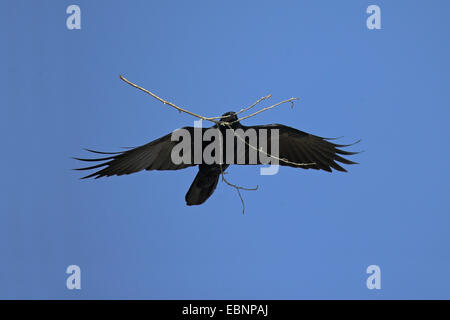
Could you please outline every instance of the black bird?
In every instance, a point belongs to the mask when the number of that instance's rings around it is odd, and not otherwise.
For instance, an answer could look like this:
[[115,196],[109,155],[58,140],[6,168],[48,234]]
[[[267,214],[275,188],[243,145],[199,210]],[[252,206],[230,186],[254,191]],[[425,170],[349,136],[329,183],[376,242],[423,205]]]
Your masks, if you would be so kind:
[[[93,166],[75,169],[82,170],[101,169],[82,178],[83,179],[92,177],[97,178],[108,176],[129,174],[143,170],[177,170],[198,165],[199,170],[185,197],[187,205],[199,205],[205,202],[212,194],[217,186],[220,175],[226,170],[230,163],[226,162],[222,165],[217,163],[209,164],[203,162],[195,164],[193,160],[194,156],[192,151],[191,162],[176,164],[172,160],[171,155],[173,148],[180,142],[171,140],[172,133],[141,146],[120,152],[103,152],[86,149],[94,153],[108,155],[107,157],[92,159],[74,158],[83,161],[102,161],[101,163]],[[281,124],[275,124],[252,126],[245,126],[240,123],[235,112],[228,112],[223,114],[218,124],[211,126],[222,133],[224,147],[227,141],[226,129],[241,129],[245,131],[249,129],[267,129],[266,148],[266,155],[270,155],[272,138],[271,129],[278,129],[278,138],[279,150],[278,155],[279,165],[288,166],[297,168],[323,170],[330,172],[334,169],[338,171],[347,171],[337,163],[350,164],[357,163],[346,159],[339,155],[353,155],[359,153],[346,151],[338,148],[350,146],[354,144],[344,145],[335,144],[328,141],[333,139],[316,136]],[[238,153],[234,147],[234,156],[232,164],[264,164],[258,152],[257,163],[250,163],[249,158],[251,141],[246,140],[244,158],[238,163]],[[194,130],[201,130],[202,134],[210,128],[183,127],[194,137]],[[262,143],[262,138],[258,136],[254,151],[260,148]],[[224,148],[222,159],[226,159],[226,148]],[[201,151],[205,149],[207,143],[203,141]],[[191,145],[194,151],[194,142],[192,138]],[[234,136],[236,147],[238,139]]]

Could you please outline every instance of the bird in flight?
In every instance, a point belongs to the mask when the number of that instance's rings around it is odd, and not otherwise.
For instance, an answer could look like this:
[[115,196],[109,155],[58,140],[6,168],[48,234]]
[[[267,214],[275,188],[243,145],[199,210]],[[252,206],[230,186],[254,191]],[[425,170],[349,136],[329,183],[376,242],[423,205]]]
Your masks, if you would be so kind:
[[[222,162],[212,163],[204,160],[194,161],[195,153],[203,153],[211,142],[202,140],[199,148],[195,146],[195,138],[189,142],[192,152],[188,155],[189,161],[174,161],[173,152],[179,142],[174,140],[171,133],[144,145],[119,152],[103,152],[86,149],[90,152],[105,155],[104,157],[91,159],[75,158],[76,160],[99,163],[92,166],[75,169],[76,170],[97,170],[82,178],[97,178],[129,174],[144,170],[177,170],[198,165],[199,170],[185,197],[187,205],[199,205],[205,202],[213,193],[217,186],[220,177],[230,164],[245,165],[256,164],[268,164],[263,161],[262,153],[277,160],[277,164],[296,168],[322,170],[332,172],[332,169],[343,172],[347,172],[339,163],[348,165],[358,164],[343,157],[360,153],[347,151],[340,149],[356,144],[341,145],[330,142],[331,138],[325,138],[310,134],[285,125],[277,124],[250,126],[245,126],[240,123],[235,112],[226,112],[214,126],[207,128],[184,127],[183,130],[193,136],[195,135],[195,130],[200,130],[202,134],[211,129],[221,133],[220,138],[222,145],[232,145],[232,152],[227,148],[221,148]],[[247,137],[241,138],[235,135],[226,135],[226,129],[236,130],[240,129],[244,132],[267,130],[267,134],[255,136],[256,140]],[[256,160],[250,157],[252,150],[258,150]],[[244,149],[238,149],[240,140],[244,143]],[[229,152],[231,161],[223,162]],[[215,151],[210,153],[215,157]],[[179,155],[185,155],[184,151]]]

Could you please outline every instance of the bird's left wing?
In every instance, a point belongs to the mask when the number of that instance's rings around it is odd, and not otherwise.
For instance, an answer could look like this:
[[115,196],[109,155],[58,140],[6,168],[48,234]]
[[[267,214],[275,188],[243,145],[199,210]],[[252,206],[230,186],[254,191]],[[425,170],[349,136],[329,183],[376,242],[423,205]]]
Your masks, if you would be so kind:
[[[82,178],[83,179],[93,177],[98,178],[106,176],[129,174],[143,170],[176,170],[186,168],[191,166],[195,166],[192,154],[190,162],[177,164],[172,161],[171,153],[173,149],[180,141],[172,141],[171,136],[176,130],[174,132],[141,146],[121,152],[114,152],[112,153],[89,150],[88,151],[109,156],[101,158],[93,159],[73,158],[81,161],[96,162],[103,162],[93,166],[75,169],[76,170],[88,170],[106,167],[97,171]],[[184,127],[187,133],[194,137],[194,130],[206,130],[202,128]],[[191,139],[191,146],[193,151],[193,143],[194,139]]]

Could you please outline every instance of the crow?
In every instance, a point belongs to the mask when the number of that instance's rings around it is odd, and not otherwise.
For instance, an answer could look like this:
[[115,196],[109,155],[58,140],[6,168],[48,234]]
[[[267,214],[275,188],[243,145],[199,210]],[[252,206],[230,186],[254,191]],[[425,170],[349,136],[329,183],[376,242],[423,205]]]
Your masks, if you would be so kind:
[[[75,158],[77,161],[102,162],[93,166],[74,169],[83,170],[101,169],[81,178],[97,178],[128,174],[144,170],[177,170],[198,165],[199,170],[185,197],[186,205],[199,205],[205,202],[212,194],[216,188],[221,174],[227,169],[230,164],[268,164],[262,160],[262,154],[278,160],[277,164],[296,168],[322,170],[329,172],[333,169],[339,171],[346,172],[347,170],[340,166],[337,162],[349,165],[357,163],[344,158],[340,155],[353,155],[360,152],[352,152],[339,149],[350,146],[358,142],[346,145],[336,144],[329,142],[335,138],[325,138],[307,133],[281,124],[274,124],[251,126],[245,126],[240,123],[235,112],[228,112],[223,114],[218,122],[210,128],[183,127],[191,136],[195,136],[195,130],[200,130],[202,135],[207,130],[211,129],[220,131],[223,146],[227,145],[230,138],[225,131],[229,129],[235,130],[242,129],[244,133],[252,129],[257,132],[264,129],[268,132],[266,136],[259,135],[256,142],[245,136],[238,139],[238,135],[232,135],[233,143],[233,155],[229,157],[231,161],[223,161],[227,156],[227,148],[223,148],[221,160],[215,163],[206,163],[202,158],[200,162],[194,161],[195,152],[191,152],[190,161],[176,162],[172,160],[172,151],[179,142],[171,138],[173,132],[144,145],[119,152],[104,152],[87,149],[86,150],[93,153],[107,155],[106,157],[93,159]],[[203,153],[210,142],[201,141],[201,148],[196,151]],[[278,144],[278,154],[271,154],[273,141]],[[250,155],[252,150],[258,150],[256,161],[251,161]],[[195,151],[194,140],[190,140],[190,149]],[[239,142],[243,142],[245,149],[238,149]],[[210,154],[215,157],[215,150]],[[183,150],[180,156],[185,155]]]

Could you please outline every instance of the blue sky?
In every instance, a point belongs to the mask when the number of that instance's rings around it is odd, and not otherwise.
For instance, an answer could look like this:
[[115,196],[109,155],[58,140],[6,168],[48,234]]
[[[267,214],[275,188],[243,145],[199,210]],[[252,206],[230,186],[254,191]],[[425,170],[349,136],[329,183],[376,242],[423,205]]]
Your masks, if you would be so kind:
[[[449,1],[79,1],[5,1],[0,14],[2,76],[0,80],[2,155],[0,218],[0,298],[63,299],[384,299],[450,299],[450,235],[448,185],[450,80]],[[244,124],[282,123],[324,137],[344,136],[342,143],[363,139],[353,150],[366,151],[352,158],[361,164],[347,167],[349,173],[332,173],[286,168],[271,176],[259,176],[259,167],[230,167],[228,180],[243,186],[260,186],[258,191],[243,192],[247,213],[243,215],[236,191],[222,182],[206,204],[187,208],[183,199],[197,171],[192,168],[176,172],[141,172],[133,175],[88,181],[77,179],[82,175],[71,169],[80,165],[71,156],[85,156],[84,147],[115,152],[121,147],[142,145],[184,125],[193,125],[194,117],[172,110],[119,80],[120,74],[177,104],[209,117],[249,105],[259,97],[272,93],[272,103],[298,95],[301,99],[292,110],[286,105],[247,120]],[[73,3],[81,7],[81,30],[66,29],[66,8]],[[81,267],[81,290],[66,289],[66,267],[73,264]],[[366,8],[374,3],[381,8],[381,30],[368,30]],[[381,290],[368,290],[366,269],[370,264],[381,267]]]

